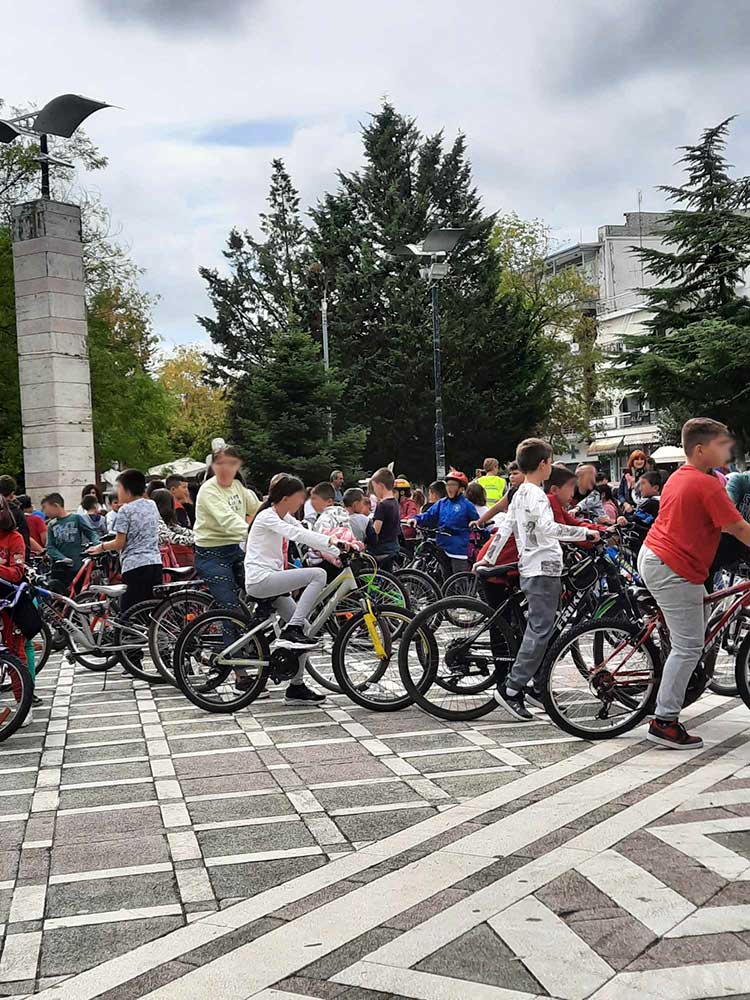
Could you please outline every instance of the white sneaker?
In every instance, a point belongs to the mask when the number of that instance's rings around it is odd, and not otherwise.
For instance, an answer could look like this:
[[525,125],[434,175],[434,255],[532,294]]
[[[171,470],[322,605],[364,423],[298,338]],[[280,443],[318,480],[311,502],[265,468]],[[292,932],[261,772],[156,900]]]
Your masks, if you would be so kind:
[[30,708],[26,716],[21,724],[21,728],[25,728],[33,723],[33,709]]

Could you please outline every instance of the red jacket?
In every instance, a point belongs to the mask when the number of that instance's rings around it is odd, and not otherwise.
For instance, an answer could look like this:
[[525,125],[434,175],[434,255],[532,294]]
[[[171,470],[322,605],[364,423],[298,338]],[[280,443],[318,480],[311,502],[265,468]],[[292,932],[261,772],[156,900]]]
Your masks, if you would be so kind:
[[[0,531],[0,579],[16,585],[23,581],[25,570],[25,543],[22,535],[17,530],[6,532]],[[9,615],[3,611],[2,616],[2,624],[3,640],[8,649],[25,663],[24,642],[23,636],[15,630]]]
[[[583,526],[591,530],[598,530],[602,527],[576,518],[565,509],[560,502],[557,495],[546,494],[552,510],[555,522],[575,526]],[[511,536],[495,561],[495,565],[502,565],[518,561],[519,556],[514,535]],[[483,558],[492,540],[491,537],[476,556],[478,563]],[[576,543],[586,547],[590,547],[590,542]]]

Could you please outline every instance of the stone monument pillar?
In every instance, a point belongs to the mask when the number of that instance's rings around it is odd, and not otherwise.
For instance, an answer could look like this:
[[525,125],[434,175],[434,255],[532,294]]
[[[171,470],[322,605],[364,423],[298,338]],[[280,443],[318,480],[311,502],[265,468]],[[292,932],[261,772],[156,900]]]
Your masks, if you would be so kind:
[[88,354],[84,275],[83,271],[80,209],[76,206],[43,199],[16,206],[13,210],[13,249],[25,478],[25,489],[36,505],[47,492],[61,492],[69,510],[77,509],[82,485],[95,480],[91,390]]

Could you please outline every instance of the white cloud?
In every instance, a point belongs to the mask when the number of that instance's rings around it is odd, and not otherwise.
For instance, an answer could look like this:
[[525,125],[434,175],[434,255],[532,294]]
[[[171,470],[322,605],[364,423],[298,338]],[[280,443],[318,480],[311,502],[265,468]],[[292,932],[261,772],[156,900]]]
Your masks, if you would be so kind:
[[[635,209],[637,188],[643,189],[645,209],[663,204],[653,186],[677,178],[675,146],[694,141],[701,129],[744,107],[736,45],[713,27],[713,46],[696,49],[695,38],[717,7],[684,0],[685,22],[671,34],[668,18],[654,18],[652,0],[594,0],[565,5],[546,0],[530,0],[520,7],[509,0],[478,0],[463,6],[444,0],[383,1],[376,6],[333,0],[319,5],[280,0],[219,5],[228,17],[207,22],[203,13],[216,7],[196,0],[186,8],[172,2],[167,9],[185,13],[180,20],[147,18],[140,0],[100,12],[106,0],[73,0],[60,6],[47,0],[26,6],[0,0],[0,15],[5,28],[3,96],[11,102],[44,101],[58,92],[79,92],[123,105],[92,117],[89,132],[112,161],[105,173],[83,179],[99,188],[139,263],[147,268],[145,287],[161,295],[156,326],[168,340],[194,340],[202,335],[193,315],[209,308],[197,266],[219,264],[227,231],[233,224],[254,229],[265,202],[270,158],[283,155],[306,205],[336,185],[335,170],[355,168],[361,155],[357,125],[387,97],[428,132],[444,127],[448,140],[463,129],[485,207],[543,217],[563,239],[590,238],[597,225],[620,221],[622,212]],[[195,144],[192,138],[218,125],[249,121],[296,121],[297,128],[289,146],[237,148]],[[741,170],[749,155],[750,131],[740,119],[729,151]],[[732,52],[722,61],[722,44]]]

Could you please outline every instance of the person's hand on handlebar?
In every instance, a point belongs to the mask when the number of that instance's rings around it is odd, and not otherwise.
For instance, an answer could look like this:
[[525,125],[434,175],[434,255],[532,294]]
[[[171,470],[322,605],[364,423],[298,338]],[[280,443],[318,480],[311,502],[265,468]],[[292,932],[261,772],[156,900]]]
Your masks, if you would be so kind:
[[85,550],[84,551],[84,555],[89,556],[94,556],[103,554],[105,550],[104,549],[101,543],[92,546]]
[[586,540],[595,543],[600,541],[601,535],[599,531],[593,530],[587,530]]

